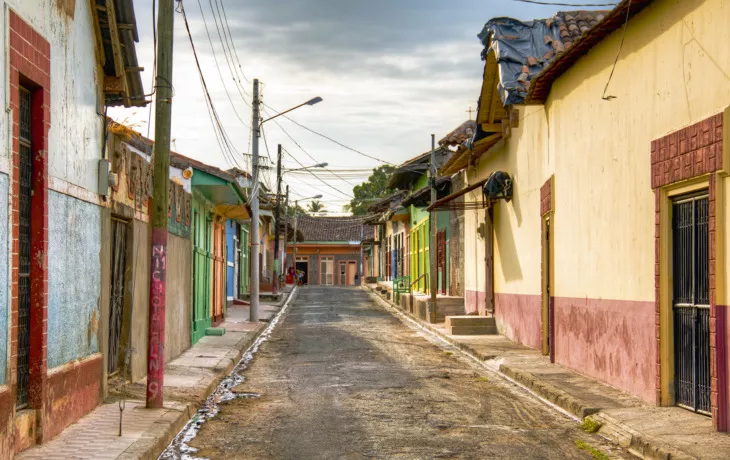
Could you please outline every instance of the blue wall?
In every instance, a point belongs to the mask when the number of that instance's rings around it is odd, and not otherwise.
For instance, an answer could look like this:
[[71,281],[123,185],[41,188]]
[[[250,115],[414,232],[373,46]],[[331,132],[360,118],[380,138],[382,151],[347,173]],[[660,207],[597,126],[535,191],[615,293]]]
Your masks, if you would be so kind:
[[8,292],[9,288],[8,267],[8,244],[10,236],[8,230],[8,188],[9,180],[8,176],[4,174],[0,174],[0,384],[6,384],[8,331]]
[[73,360],[83,358],[99,351],[97,332],[101,322],[99,301],[100,291],[101,210],[99,207],[53,191],[49,191],[49,251],[48,255],[49,271],[48,326],[48,369],[52,368]]
[[235,272],[234,267],[229,266],[228,263],[234,263],[235,259],[235,255],[234,238],[236,226],[234,221],[228,220],[226,223],[226,233],[227,255],[227,275],[226,292],[227,297],[238,297],[234,295],[234,290]]

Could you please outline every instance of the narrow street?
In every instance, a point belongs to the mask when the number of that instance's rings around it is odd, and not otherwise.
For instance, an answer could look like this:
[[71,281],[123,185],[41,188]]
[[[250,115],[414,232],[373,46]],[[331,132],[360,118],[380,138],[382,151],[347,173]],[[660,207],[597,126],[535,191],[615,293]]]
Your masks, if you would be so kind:
[[273,459],[353,458],[590,458],[600,451],[612,458],[631,458],[595,436],[582,431],[577,423],[549,407],[531,395],[465,357],[429,342],[423,333],[411,329],[374,303],[363,290],[351,288],[306,287],[268,341],[264,343],[244,375],[246,381],[233,389],[243,397],[221,404],[218,416],[205,423],[190,445],[198,450],[195,457]]

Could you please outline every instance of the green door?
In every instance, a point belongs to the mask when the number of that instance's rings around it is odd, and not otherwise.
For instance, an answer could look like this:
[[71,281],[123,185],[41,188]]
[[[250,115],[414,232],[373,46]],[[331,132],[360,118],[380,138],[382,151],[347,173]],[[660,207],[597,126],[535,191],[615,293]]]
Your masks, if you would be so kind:
[[248,294],[249,292],[249,279],[250,281],[249,272],[249,255],[250,251],[249,240],[249,230],[247,225],[241,227],[240,241],[241,249],[240,253],[239,272],[240,278],[239,282],[240,290],[239,295]]
[[198,200],[193,200],[193,306],[192,329],[192,343],[194,344],[205,335],[205,329],[211,326],[210,307],[211,272],[210,257],[211,235],[212,231],[211,224],[204,209]]

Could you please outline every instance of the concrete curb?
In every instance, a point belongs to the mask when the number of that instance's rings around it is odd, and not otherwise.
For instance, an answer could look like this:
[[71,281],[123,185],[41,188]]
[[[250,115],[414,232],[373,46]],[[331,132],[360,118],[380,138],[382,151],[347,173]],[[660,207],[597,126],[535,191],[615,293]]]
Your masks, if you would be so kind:
[[183,410],[171,410],[160,419],[137,440],[120,455],[116,460],[154,460],[158,458],[160,453],[165,449],[196,411],[194,403],[185,403]]
[[697,458],[677,449],[662,446],[660,442],[650,436],[642,434],[612,417],[604,412],[599,412],[587,418],[601,425],[598,434],[641,458],[656,460],[671,460],[678,459],[685,460]]
[[401,308],[391,301],[376,293],[374,289],[364,286],[363,289],[378,303],[384,306],[393,313],[397,312],[414,321],[446,342],[485,362],[489,368],[526,388],[555,406],[580,419],[588,418],[600,424],[599,435],[641,458],[656,460],[692,459],[696,458],[680,450],[662,446],[661,442],[647,435],[643,435],[615,419],[598,408],[585,405],[578,399],[549,383],[542,381],[531,373],[519,370],[504,364],[497,365],[498,356],[483,353],[466,344],[459,342],[432,325],[427,323]]
[[584,405],[582,401],[575,397],[549,383],[543,381],[529,372],[518,370],[504,364],[499,366],[499,371],[528,388],[537,394],[581,419],[593,414],[597,413],[602,409]]
[[[116,460],[156,460],[197,412],[198,405],[191,402],[173,401],[183,405],[183,409],[171,409],[136,441],[119,456]],[[228,353],[225,360],[227,364],[215,369],[215,376],[208,384],[205,389],[205,394],[209,395],[217,388],[220,383],[233,369],[243,356],[244,352],[250,348],[268,326],[270,322],[260,322],[252,334],[248,334],[236,343],[235,347],[237,351]],[[287,302],[294,302],[300,290],[296,289],[286,294],[279,308],[283,309]]]

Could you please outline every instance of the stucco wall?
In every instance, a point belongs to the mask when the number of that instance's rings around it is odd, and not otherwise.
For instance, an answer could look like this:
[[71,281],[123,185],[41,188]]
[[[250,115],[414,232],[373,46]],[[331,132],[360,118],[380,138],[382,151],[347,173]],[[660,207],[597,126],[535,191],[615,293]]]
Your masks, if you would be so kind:
[[0,385],[6,384],[6,375],[8,360],[8,345],[9,295],[8,263],[9,265],[8,248],[9,236],[8,229],[8,208],[9,204],[8,197],[9,177],[4,174],[0,174]]
[[[557,356],[558,360],[651,401],[655,401],[656,345],[655,317],[650,313],[655,297],[654,241],[655,233],[655,201],[650,180],[650,145],[652,140],[700,121],[721,111],[730,104],[729,66],[730,10],[723,0],[689,1],[667,0],[654,2],[629,22],[622,52],[608,92],[617,98],[609,102],[600,100],[621,39],[620,30],[601,42],[555,83],[546,105],[550,120],[550,154],[555,156],[555,182],[556,208],[554,229],[555,265],[555,295],[564,299],[587,299],[588,302],[556,303],[556,318],[565,317],[567,329],[578,330],[578,325],[569,321],[607,320],[603,327],[591,326],[597,335],[558,330],[556,343],[561,351],[560,340],[571,345]],[[579,351],[586,347],[600,354],[583,360]],[[629,326],[626,334],[613,334],[623,329],[623,325]],[[644,352],[632,354],[631,348],[639,348]],[[616,365],[604,365],[611,357]]]
[[99,207],[49,190],[49,246],[48,261],[49,265],[48,298],[48,369],[52,368],[73,360],[82,358],[99,351],[97,332],[100,320],[100,275],[101,271],[99,255],[101,248],[101,211]]
[[[75,1],[75,12],[72,19],[64,12],[57,1],[0,1],[0,15],[5,15],[5,3],[14,10],[49,42],[51,47],[51,124],[48,136],[49,175],[93,191],[97,188],[98,161],[101,152],[102,120],[98,88],[100,74],[97,70],[95,43],[92,20],[89,10],[89,2],[81,0]],[[0,131],[0,145],[9,146],[7,123],[10,119],[8,112],[2,119],[5,125]],[[0,97],[6,104],[9,100],[5,84],[0,86]],[[0,149],[0,163],[7,163],[8,148]],[[6,66],[0,66],[0,81],[6,82]],[[0,34],[0,48],[5,49],[6,34]],[[7,24],[4,16],[2,23]]]
[[169,362],[191,346],[191,337],[192,285],[191,281],[192,271],[192,249],[191,240],[168,233],[167,268],[167,278],[165,342],[165,362]]
[[[133,253],[130,258],[132,266],[131,274],[133,278],[134,290],[128,297],[132,303],[128,314],[131,314],[131,319],[126,323],[132,325],[131,340],[132,353],[130,367],[132,381],[137,381],[147,375],[147,358],[149,295],[150,258],[151,253],[150,240],[150,228],[147,223],[134,220],[132,225],[133,237]],[[122,331],[125,336],[122,340],[127,340],[126,335],[130,331]],[[127,287],[132,290],[132,279]],[[172,267],[168,262],[167,267]]]
[[[538,348],[541,342],[541,239],[540,188],[551,173],[552,165],[547,154],[547,124],[544,110],[540,107],[519,107],[519,127],[513,129],[512,137],[481,158],[476,167],[467,171],[467,179],[470,184],[486,178],[493,172],[498,170],[508,172],[513,178],[513,199],[508,203],[502,199],[493,205],[493,235],[495,315],[500,331],[508,337],[531,347]],[[484,312],[486,275],[484,228],[486,210],[466,210],[464,220],[465,275],[465,303],[467,312]],[[468,202],[481,201],[481,189],[477,189],[464,197]]]

